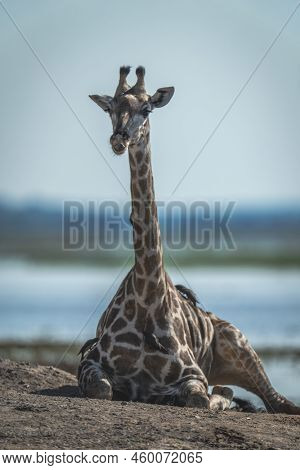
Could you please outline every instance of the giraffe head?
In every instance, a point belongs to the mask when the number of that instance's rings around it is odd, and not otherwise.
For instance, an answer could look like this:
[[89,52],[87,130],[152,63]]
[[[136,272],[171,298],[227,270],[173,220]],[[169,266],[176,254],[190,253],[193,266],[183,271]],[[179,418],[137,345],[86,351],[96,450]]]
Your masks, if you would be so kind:
[[122,66],[120,69],[120,75],[119,82],[114,97],[103,95],[90,95],[90,98],[106,112],[109,113],[112,123],[113,129],[113,133],[110,139],[111,146],[115,154],[120,155],[124,153],[130,145],[138,143],[145,131],[148,121],[149,114],[156,108],[164,107],[170,100],[174,93],[174,87],[169,87],[159,88],[153,96],[147,94],[144,82],[145,71],[144,67],[140,66],[136,69],[137,80],[134,86],[130,87],[127,82],[127,76],[130,71],[130,66]]

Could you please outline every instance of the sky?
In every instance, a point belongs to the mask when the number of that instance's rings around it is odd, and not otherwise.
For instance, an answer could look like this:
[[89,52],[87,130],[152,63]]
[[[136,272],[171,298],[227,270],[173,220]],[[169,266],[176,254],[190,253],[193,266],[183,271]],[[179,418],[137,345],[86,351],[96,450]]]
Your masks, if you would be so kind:
[[[115,157],[109,145],[111,126],[108,116],[88,98],[88,94],[113,94],[118,80],[119,65],[146,66],[146,90],[152,95],[159,87],[175,85],[175,94],[169,105],[151,114],[151,144],[156,196],[158,200],[183,200],[234,201],[250,204],[277,204],[281,202],[299,202],[300,146],[300,7],[249,81],[250,76],[299,1],[263,0],[175,0],[171,2],[136,0],[120,1],[84,0],[0,0],[0,47],[1,65],[0,88],[0,197],[15,200],[58,201],[67,199],[86,200],[110,199],[118,201],[128,200],[130,175],[127,156]],[[206,140],[210,139],[199,157],[195,160]],[[133,69],[129,81],[133,85],[135,77]]]

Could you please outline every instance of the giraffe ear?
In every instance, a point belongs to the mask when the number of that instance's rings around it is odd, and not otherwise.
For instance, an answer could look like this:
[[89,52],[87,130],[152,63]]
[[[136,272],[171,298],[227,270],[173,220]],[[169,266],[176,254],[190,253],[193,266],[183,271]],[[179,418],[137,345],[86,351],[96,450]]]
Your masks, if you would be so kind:
[[164,106],[168,104],[172,97],[174,93],[175,89],[174,87],[166,87],[162,88],[159,88],[156,92],[151,98],[151,102],[153,107],[155,108],[159,108]]
[[109,96],[105,95],[101,96],[97,95],[89,95],[90,98],[99,106],[106,112],[107,112],[111,109],[111,105],[113,98]]

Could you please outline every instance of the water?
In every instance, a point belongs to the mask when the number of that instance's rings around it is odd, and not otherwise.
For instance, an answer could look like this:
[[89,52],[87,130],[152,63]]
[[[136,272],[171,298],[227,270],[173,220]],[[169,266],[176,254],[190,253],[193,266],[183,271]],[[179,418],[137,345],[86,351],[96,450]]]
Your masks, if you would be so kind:
[[[57,339],[70,342],[74,340],[81,342],[94,336],[99,318],[130,267],[122,269],[109,268],[101,269],[82,266],[61,266],[2,261],[0,265],[0,317],[1,321],[0,340],[11,339],[17,340],[46,339]],[[168,270],[174,282],[187,285],[193,288],[205,308],[238,326],[246,335],[254,347],[271,346],[281,347],[300,346],[300,270],[247,268],[235,267],[217,268]],[[266,363],[266,369],[276,387],[290,398],[300,402],[300,362],[274,359]]]

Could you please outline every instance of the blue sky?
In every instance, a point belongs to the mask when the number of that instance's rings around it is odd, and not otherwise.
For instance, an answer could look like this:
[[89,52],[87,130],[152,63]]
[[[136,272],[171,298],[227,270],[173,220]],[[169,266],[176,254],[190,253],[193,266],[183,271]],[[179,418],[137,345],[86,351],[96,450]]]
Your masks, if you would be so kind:
[[[116,86],[119,65],[145,65],[147,91],[152,94],[161,86],[175,85],[175,95],[167,107],[156,110],[151,116],[151,132],[155,183],[157,199],[202,200],[233,200],[243,203],[274,203],[300,200],[299,169],[300,125],[300,7],[205,149],[173,195],[173,190],[297,4],[295,0],[250,0],[207,1],[191,0],[169,2],[136,0],[122,1],[67,0],[63,1],[1,0],[24,34],[78,118],[71,111],[0,5],[1,102],[0,177],[0,195],[20,199],[54,200],[69,199],[127,199],[128,195],[115,177],[113,171],[129,192],[129,170],[127,157],[119,158],[113,155],[109,145],[111,126],[108,117],[88,98],[88,94],[112,94]],[[78,121],[83,125],[111,166],[110,170]]]

